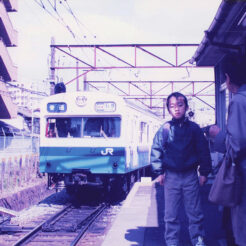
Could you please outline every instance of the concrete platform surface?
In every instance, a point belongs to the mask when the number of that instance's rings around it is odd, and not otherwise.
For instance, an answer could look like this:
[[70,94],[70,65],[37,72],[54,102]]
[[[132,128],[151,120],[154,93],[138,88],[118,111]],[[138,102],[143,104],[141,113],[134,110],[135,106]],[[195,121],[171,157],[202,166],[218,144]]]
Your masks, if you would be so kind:
[[[164,237],[164,233],[165,229],[164,224],[164,195],[163,186],[149,182],[137,182],[133,187],[123,205],[112,226],[106,236],[104,241],[101,246],[110,246],[114,245],[119,246],[165,246]],[[207,246],[226,246],[225,235],[222,225],[222,209],[208,202],[207,198],[210,186],[206,185],[201,188],[202,200],[205,219],[206,240]],[[180,221],[181,225],[180,240],[180,246],[191,246],[188,231],[188,222],[184,212],[183,206],[180,210]]]

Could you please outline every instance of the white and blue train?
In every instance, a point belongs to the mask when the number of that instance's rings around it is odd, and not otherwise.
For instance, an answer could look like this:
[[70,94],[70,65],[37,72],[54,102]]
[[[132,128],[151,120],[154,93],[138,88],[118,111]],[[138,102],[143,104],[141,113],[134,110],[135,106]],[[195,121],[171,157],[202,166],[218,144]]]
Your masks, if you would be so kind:
[[162,120],[149,110],[140,107],[119,96],[100,92],[94,92],[87,91],[83,92],[63,93],[56,94],[46,98],[42,101],[40,113],[40,173],[48,173],[49,181],[49,185],[63,180],[68,190],[72,191],[74,186],[95,185],[100,185],[106,187],[112,186],[115,181],[120,180],[129,185],[144,174],[149,165],[150,150],[154,135],[163,122]]

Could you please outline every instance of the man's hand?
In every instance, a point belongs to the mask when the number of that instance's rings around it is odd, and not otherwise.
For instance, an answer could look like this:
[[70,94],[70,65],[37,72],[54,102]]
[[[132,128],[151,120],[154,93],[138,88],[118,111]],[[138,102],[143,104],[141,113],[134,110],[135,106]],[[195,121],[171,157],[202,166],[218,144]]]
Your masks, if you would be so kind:
[[205,176],[199,176],[199,182],[200,186],[203,186],[207,181],[207,177]]
[[160,175],[155,179],[151,182],[155,183],[159,183],[160,185],[164,185],[165,174],[161,174],[163,175]]

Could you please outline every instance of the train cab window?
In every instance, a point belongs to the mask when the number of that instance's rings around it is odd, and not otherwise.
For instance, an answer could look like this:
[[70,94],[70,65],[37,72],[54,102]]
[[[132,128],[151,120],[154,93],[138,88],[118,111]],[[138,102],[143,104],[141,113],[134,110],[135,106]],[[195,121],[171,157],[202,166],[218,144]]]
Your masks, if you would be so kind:
[[81,137],[81,126],[82,118],[49,118],[47,119],[46,128],[46,137],[52,138],[57,137],[61,138],[74,137]]
[[68,133],[70,129],[71,122],[70,118],[57,118],[56,121],[56,125],[58,137],[67,137],[68,135]]
[[55,119],[47,119],[46,128],[46,137],[52,138],[56,137],[57,134],[55,122]]
[[110,138],[116,138],[120,137],[120,124],[121,120],[120,117],[84,117],[83,119],[84,123],[83,136],[86,137],[96,137],[101,138],[99,137]]
[[70,137],[79,138],[81,137],[82,122],[82,118],[77,118],[73,117],[75,118],[71,118],[71,125],[70,123],[69,133]]
[[48,118],[46,122],[46,137],[53,138],[59,137],[60,138],[71,138],[92,137],[116,138],[120,137],[120,125],[121,121],[120,117],[78,117],[64,118],[61,117],[57,118]]

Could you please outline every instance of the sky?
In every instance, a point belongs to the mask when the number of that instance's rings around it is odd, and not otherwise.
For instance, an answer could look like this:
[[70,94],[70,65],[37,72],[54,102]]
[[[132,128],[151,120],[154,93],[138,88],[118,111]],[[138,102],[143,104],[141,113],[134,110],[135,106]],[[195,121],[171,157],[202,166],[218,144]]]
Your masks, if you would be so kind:
[[[152,44],[159,43],[200,43],[204,35],[204,31],[208,29],[222,0],[114,0],[22,0],[18,0],[19,8],[17,13],[11,13],[10,15],[14,25],[18,32],[18,47],[9,49],[12,56],[18,67],[18,80],[25,83],[30,83],[34,81],[40,83],[48,77],[49,70],[50,50],[51,37],[55,37],[55,44],[124,44],[139,43],[143,44],[148,43]],[[52,5],[56,7],[56,13]]]
[[[18,12],[14,12],[9,14],[15,28],[18,32],[18,48],[8,48],[12,58],[18,67],[18,82],[28,87],[32,84],[32,90],[41,91],[45,88],[47,93],[49,88],[50,47],[52,36],[55,40],[55,44],[171,44],[178,43],[182,44],[189,43],[200,43],[204,36],[204,31],[208,29],[211,24],[222,1],[221,0],[103,0],[18,0]],[[206,70],[188,69],[181,72],[175,70],[149,71],[142,71],[138,70],[130,71],[124,71],[120,69],[120,71],[102,71],[99,73],[88,73],[88,80],[102,78],[116,81],[119,77],[123,80],[138,79],[142,82],[143,78],[160,80],[163,78],[173,80],[214,80],[213,69]],[[76,77],[76,73],[71,75],[71,69],[65,74],[60,74],[60,70],[57,71],[56,78],[65,82]],[[74,66],[71,62],[62,57],[56,56],[56,65],[62,65],[66,63],[70,66]],[[194,54],[196,47],[189,51],[187,50],[185,59],[190,59]],[[70,83],[66,91],[71,91],[76,90],[76,83]],[[205,117],[204,121],[207,121],[207,116],[202,112],[200,118]],[[211,116],[209,121],[214,121],[214,111]],[[197,103],[200,107],[204,106],[199,100]],[[119,55],[126,59],[124,52]],[[91,55],[84,52],[85,58]],[[215,101],[209,102],[214,106]],[[208,96],[208,101],[212,98]],[[158,91],[158,88],[152,89]],[[161,50],[160,55],[162,58]]]

